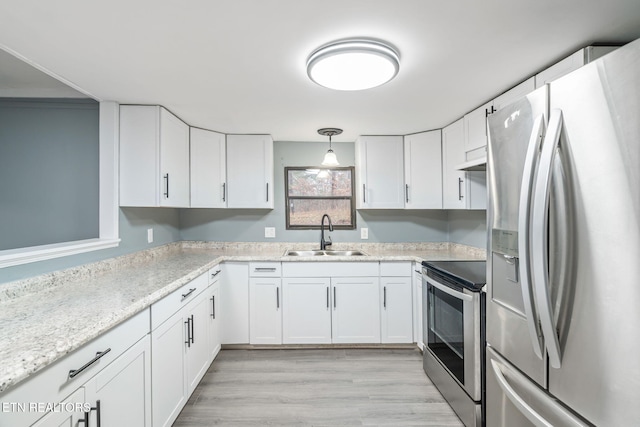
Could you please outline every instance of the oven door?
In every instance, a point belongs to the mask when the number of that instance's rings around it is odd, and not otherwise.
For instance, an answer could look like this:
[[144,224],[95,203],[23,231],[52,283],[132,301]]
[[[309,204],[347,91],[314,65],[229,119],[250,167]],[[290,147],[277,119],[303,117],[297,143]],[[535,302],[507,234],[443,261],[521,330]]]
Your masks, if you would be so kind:
[[425,348],[433,354],[474,401],[481,401],[481,349],[480,326],[481,319],[480,306],[480,293],[464,289],[455,289],[427,276],[426,270],[423,274],[423,292],[426,296]]

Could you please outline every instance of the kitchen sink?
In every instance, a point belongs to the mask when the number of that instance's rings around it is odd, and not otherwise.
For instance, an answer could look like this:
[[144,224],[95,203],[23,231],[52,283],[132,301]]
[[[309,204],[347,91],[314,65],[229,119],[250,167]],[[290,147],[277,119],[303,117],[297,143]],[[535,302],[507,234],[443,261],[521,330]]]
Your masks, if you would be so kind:
[[361,251],[357,250],[288,250],[285,252],[285,256],[300,256],[304,257],[317,256],[343,256],[347,257],[354,256],[366,256],[367,254]]

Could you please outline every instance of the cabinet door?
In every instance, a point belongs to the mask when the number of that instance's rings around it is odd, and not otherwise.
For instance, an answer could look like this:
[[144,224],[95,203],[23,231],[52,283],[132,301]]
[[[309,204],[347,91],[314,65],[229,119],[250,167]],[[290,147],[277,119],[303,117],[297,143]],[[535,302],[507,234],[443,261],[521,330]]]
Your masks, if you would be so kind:
[[186,327],[182,310],[170,317],[170,318],[151,333],[152,361],[151,369],[152,387],[152,418],[154,426],[170,426],[179,414],[187,399],[186,363],[186,353],[187,349],[186,338]]
[[189,126],[165,109],[160,107],[160,169],[162,184],[162,193],[160,197],[160,206],[173,207],[189,207]]
[[283,290],[283,344],[331,344],[331,301],[330,288],[331,284],[329,278],[284,278],[282,286]]
[[232,208],[273,208],[273,142],[270,135],[228,135],[226,148],[227,158],[227,207]]
[[221,336],[222,344],[249,344],[249,269],[248,264],[242,263],[226,263],[222,266],[223,272],[220,280],[221,286],[221,299],[226,302],[220,307],[221,325]]
[[413,328],[414,332],[414,341],[422,351],[424,346],[423,339],[423,328],[422,330],[423,318],[422,293],[422,279],[421,264],[414,264],[413,277],[412,275],[414,291],[413,296],[414,318],[414,324]]
[[464,142],[464,135],[463,118],[444,128],[442,132],[443,164],[443,209],[466,209],[466,204],[465,193],[466,179],[465,172],[456,170],[457,166],[465,161]]
[[150,207],[159,206],[159,199],[161,190],[158,143],[159,137],[159,106],[146,106],[120,105],[119,161],[119,198],[120,206],[145,206]]
[[211,304],[211,312],[209,318],[209,327],[210,335],[209,333],[210,341],[209,348],[210,360],[213,361],[219,352],[221,348],[220,314],[220,286],[219,281],[212,284],[207,296]]
[[190,395],[196,387],[206,372],[212,360],[210,358],[210,317],[212,309],[209,289],[201,294],[184,309],[185,316],[183,320],[187,322],[187,337],[190,342],[187,345],[186,360],[187,395]]
[[494,110],[497,111],[512,102],[527,95],[535,89],[535,77],[531,77],[509,90],[505,92],[496,98],[495,98],[493,102]]
[[331,278],[333,295],[332,310],[332,343],[380,343],[380,300],[379,277],[368,277],[360,278],[350,277],[348,278]]
[[405,136],[404,144],[405,198],[405,209],[442,209],[442,161],[441,130],[437,130]]
[[204,208],[226,208],[226,143],[224,134],[191,127],[190,132],[190,188],[191,194],[190,199],[191,207]]
[[[81,411],[77,412],[71,412],[63,411],[61,412],[51,412],[41,418],[31,426],[34,427],[76,427],[80,425],[79,421],[84,419],[84,412]],[[80,388],[74,392],[66,399],[61,403],[66,404],[71,404],[75,405],[79,404],[83,404],[87,401],[85,398],[85,392],[84,388]]]
[[250,344],[282,344],[282,311],[281,278],[275,278],[255,277],[250,279],[250,300],[249,304],[250,310],[250,319],[249,323],[250,331]]
[[[467,152],[479,149],[487,146],[487,115],[491,113],[492,109],[492,101],[486,104],[481,106],[469,113],[465,115],[463,119],[465,132],[465,136],[464,151]],[[466,158],[462,160],[463,162]]]
[[391,209],[404,208],[405,193],[404,178],[403,136],[360,136],[356,142],[356,169],[358,177],[357,188],[357,200],[358,208]]
[[100,401],[100,411],[91,411],[89,425],[122,426],[133,426],[148,427],[152,426],[151,415],[151,350],[150,339],[147,335],[117,359],[98,374],[85,385],[86,401],[96,408]]
[[412,282],[411,277],[382,277],[380,280],[380,287],[382,303],[381,308],[381,343],[413,343],[413,315]]

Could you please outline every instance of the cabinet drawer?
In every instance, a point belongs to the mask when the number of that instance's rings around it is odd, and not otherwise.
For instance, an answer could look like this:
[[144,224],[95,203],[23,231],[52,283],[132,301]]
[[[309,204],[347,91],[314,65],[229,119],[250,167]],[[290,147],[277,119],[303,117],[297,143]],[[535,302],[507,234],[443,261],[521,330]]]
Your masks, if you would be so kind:
[[250,263],[249,267],[250,277],[281,277],[281,263],[277,262],[261,262],[259,263]]
[[412,262],[380,262],[380,276],[385,277],[398,277],[411,276],[412,270]]
[[[31,402],[54,403],[62,401],[122,354],[149,332],[149,309],[139,313],[103,334],[19,384],[0,397],[3,402],[25,403],[28,407]],[[2,413],[2,425],[15,426],[30,425],[45,414],[35,411],[21,412],[14,412]],[[70,375],[71,371],[75,371],[72,378]]]
[[155,329],[172,315],[193,299],[209,285],[209,273],[204,273],[198,277],[162,299],[151,306],[151,330]]
[[379,267],[378,262],[285,262],[282,267],[283,273],[283,277],[377,277],[379,274]]
[[208,283],[211,284],[219,280],[222,271],[222,267],[218,264],[218,265],[214,266],[209,269],[208,276]]

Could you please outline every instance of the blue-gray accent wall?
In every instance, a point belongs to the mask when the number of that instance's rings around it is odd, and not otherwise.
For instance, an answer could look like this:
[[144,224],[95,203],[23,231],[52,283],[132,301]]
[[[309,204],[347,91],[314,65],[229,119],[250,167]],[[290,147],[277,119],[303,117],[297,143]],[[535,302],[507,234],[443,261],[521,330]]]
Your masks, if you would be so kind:
[[98,209],[99,166],[99,103],[88,99],[27,99],[5,98],[0,101],[0,250],[11,249],[99,237]]

